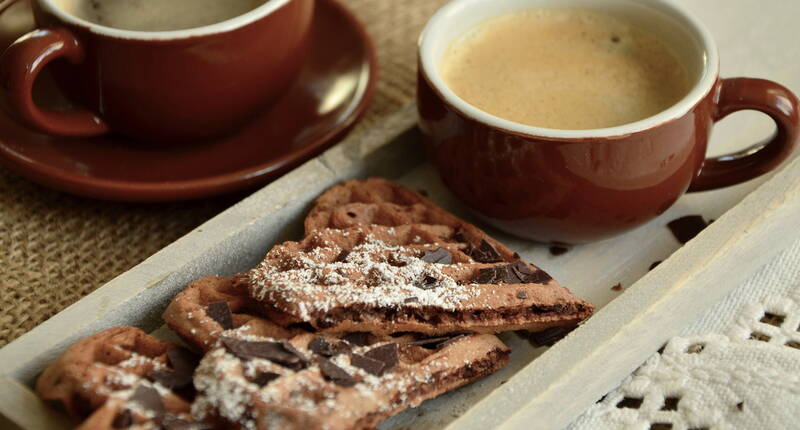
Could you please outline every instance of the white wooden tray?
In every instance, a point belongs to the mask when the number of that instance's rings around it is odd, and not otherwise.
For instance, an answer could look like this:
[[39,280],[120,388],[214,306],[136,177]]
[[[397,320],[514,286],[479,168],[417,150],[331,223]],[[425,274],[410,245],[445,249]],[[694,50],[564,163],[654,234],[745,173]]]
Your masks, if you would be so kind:
[[[413,424],[414,429],[456,428],[461,429],[487,429],[503,424],[510,428],[560,428],[613,387],[662,344],[791,242],[800,214],[800,160],[796,160],[754,192],[748,192],[753,185],[710,193],[689,195],[659,219],[631,233],[609,241],[574,248],[564,256],[551,257],[546,247],[492,232],[528,260],[541,266],[577,294],[603,308],[589,321],[551,349],[536,348],[514,335],[502,336],[513,349],[510,365],[497,374],[403,414],[382,425],[383,429],[401,429]],[[206,274],[226,275],[246,270],[256,264],[274,243],[301,236],[301,221],[310,202],[327,187],[346,178],[381,175],[429,192],[433,200],[469,218],[443,188],[432,167],[422,161],[413,107],[392,118],[381,132],[347,141],[264,188],[0,350],[3,376],[0,382],[0,412],[24,429],[62,429],[68,421],[39,402],[31,391],[32,382],[44,366],[78,338],[116,325],[135,325],[168,337],[159,316],[170,299],[189,282]],[[673,254],[679,245],[663,225],[682,214],[699,213],[717,220],[697,238]],[[665,259],[664,263],[648,274],[650,263]],[[610,288],[619,282],[626,288],[622,293]],[[384,144],[386,136],[397,137]]]
[[[561,428],[622,380],[660,346],[774,256],[800,234],[800,159],[787,164],[778,174],[724,190],[687,195],[661,217],[635,231],[612,240],[574,248],[561,257],[550,256],[546,247],[489,232],[553,275],[576,294],[593,302],[600,309],[595,316],[553,348],[534,348],[514,335],[502,336],[513,349],[511,363],[499,373],[395,417],[380,427],[384,430],[412,427],[416,429]],[[190,281],[207,274],[228,275],[253,267],[273,244],[301,236],[301,222],[311,200],[330,185],[344,179],[372,175],[388,177],[427,191],[435,201],[470,219],[442,186],[433,168],[424,163],[416,132],[413,106],[390,118],[379,131],[351,138],[251,196],[0,350],[0,415],[0,429],[13,424],[28,430],[69,428],[68,420],[40,403],[30,389],[38,373],[73,341],[111,326],[134,325],[168,338],[159,316],[170,299]],[[800,45],[793,42],[794,20],[800,10],[800,3],[738,0],[679,1],[707,22],[720,43],[723,74],[773,78],[800,92]],[[756,115],[737,114],[716,130],[715,152],[725,152],[767,135],[771,124]],[[665,227],[666,222],[686,214],[699,214],[718,221],[682,249]],[[651,262],[665,260],[657,269],[647,272]],[[625,289],[621,293],[610,288],[619,282]]]

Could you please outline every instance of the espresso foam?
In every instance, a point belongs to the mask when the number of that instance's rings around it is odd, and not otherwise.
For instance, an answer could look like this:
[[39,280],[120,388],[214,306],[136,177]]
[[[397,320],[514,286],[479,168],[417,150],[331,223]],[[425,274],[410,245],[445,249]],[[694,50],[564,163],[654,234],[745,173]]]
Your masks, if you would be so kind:
[[209,25],[237,17],[265,3],[268,0],[56,0],[55,3],[68,13],[94,23],[123,30],[156,31],[181,30]]
[[495,116],[532,126],[560,129],[588,129],[610,127],[630,123],[656,114],[675,104],[689,92],[690,82],[687,71],[665,45],[654,36],[630,23],[608,15],[581,9],[535,9],[505,15],[486,21],[453,43],[444,56],[440,72],[448,86],[465,101]]

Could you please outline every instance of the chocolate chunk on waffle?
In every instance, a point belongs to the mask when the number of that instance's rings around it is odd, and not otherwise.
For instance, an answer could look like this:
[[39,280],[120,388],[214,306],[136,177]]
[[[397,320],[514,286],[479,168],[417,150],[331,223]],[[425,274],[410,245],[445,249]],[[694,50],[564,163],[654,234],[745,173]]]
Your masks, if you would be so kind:
[[512,330],[540,331],[551,327],[572,326],[591,315],[592,305],[575,297],[543,271],[532,265],[518,261],[480,262],[499,253],[483,238],[484,249],[475,251],[472,243],[465,243],[460,230],[444,225],[410,224],[393,227],[372,225],[340,229],[313,230],[300,242],[287,242],[273,248],[259,266],[250,272],[248,286],[252,297],[262,304],[262,312],[281,325],[304,322],[323,332],[368,332],[376,334],[415,332],[435,335],[460,331],[495,333]]
[[254,312],[258,309],[248,294],[246,277],[240,275],[231,277],[205,277],[194,282],[176,296],[163,314],[163,318],[170,328],[188,343],[202,351],[206,351],[215,347],[219,336],[227,330],[236,330],[242,333],[278,338],[288,338],[297,334],[297,330],[287,329]]
[[[198,395],[192,409],[194,415],[222,427],[297,430],[328,429],[369,429],[396,413],[494,372],[507,363],[509,349],[494,335],[464,335],[430,349],[405,343],[403,339],[382,339],[368,346],[358,346],[337,338],[305,333],[287,341],[253,336],[230,339],[221,347],[208,353],[198,367],[195,377]],[[242,348],[254,354],[241,354]]]
[[305,230],[307,235],[315,230],[328,228],[343,229],[361,226],[376,225],[391,227],[415,224],[421,224],[447,226],[458,232],[457,240],[468,245],[466,252],[479,262],[490,263],[503,261],[512,262],[519,260],[515,253],[478,228],[443,209],[426,197],[398,183],[382,178],[370,178],[363,180],[349,180],[332,187],[317,198],[314,205],[305,220]]
[[45,370],[37,380],[36,391],[39,397],[60,406],[72,417],[84,421],[80,428],[89,429],[118,429],[139,426],[138,428],[177,428],[196,429],[208,428],[192,420],[188,399],[193,392],[192,377],[199,358],[190,352],[170,343],[161,341],[133,327],[119,327],[104,331],[81,340],[74,344],[56,361]]

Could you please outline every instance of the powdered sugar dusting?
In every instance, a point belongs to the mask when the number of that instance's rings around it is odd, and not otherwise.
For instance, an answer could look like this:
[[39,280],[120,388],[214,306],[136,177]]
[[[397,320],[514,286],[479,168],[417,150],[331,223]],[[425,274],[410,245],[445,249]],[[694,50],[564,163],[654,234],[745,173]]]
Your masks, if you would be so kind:
[[201,362],[195,373],[194,384],[200,394],[192,405],[192,415],[201,420],[208,418],[210,412],[214,411],[222,417],[232,422],[238,423],[244,428],[253,430],[256,426],[255,420],[248,414],[249,406],[252,402],[251,397],[258,389],[257,385],[247,381],[241,373],[236,371],[241,362],[223,349],[217,349],[207,354]]
[[136,352],[130,352],[130,357],[127,359],[118,363],[117,366],[121,368],[137,368],[143,366],[150,365],[155,370],[161,369],[165,367],[162,363],[149,357],[135,353]]
[[[280,409],[288,408],[325,421],[331,419],[355,420],[367,413],[391,411],[411,400],[407,394],[415,391],[412,387],[434,382],[433,375],[442,371],[443,367],[435,362],[411,364],[400,363],[381,376],[376,376],[352,364],[350,354],[340,354],[328,359],[349,374],[357,383],[352,387],[342,387],[324,379],[314,353],[306,347],[314,335],[308,335],[298,341],[297,337],[292,343],[299,352],[310,359],[306,368],[295,371],[263,359],[242,360],[220,347],[206,355],[195,373],[194,382],[198,390],[198,396],[193,406],[193,416],[203,419],[214,413],[232,422],[241,423],[244,428],[251,429],[256,427],[258,418],[268,418],[280,421]],[[251,381],[260,372],[278,373],[280,377],[262,387]],[[368,346],[351,346],[351,353],[360,354],[390,342],[382,342]],[[248,335],[250,341],[279,341],[274,339]],[[260,410],[259,404],[268,405]],[[259,417],[259,413],[268,414],[264,417]]]
[[267,260],[249,273],[251,293],[257,300],[286,305],[284,311],[292,313],[306,321],[319,317],[332,309],[355,305],[380,308],[419,307],[435,307],[448,310],[456,309],[462,302],[476,296],[479,292],[461,286],[451,277],[442,271],[439,265],[423,261],[412,248],[389,245],[367,233],[343,258],[335,257],[343,254],[338,245],[328,240],[320,240],[317,247],[305,253],[272,254],[279,257],[279,262]]
[[[427,398],[461,384],[463,379],[448,379],[462,368],[484,358],[497,347],[497,340],[487,342],[488,336],[463,337],[444,349],[433,351],[416,347],[413,360],[407,355],[379,377],[352,363],[353,354],[365,355],[368,351],[395,341],[381,341],[368,346],[350,345],[347,352],[326,359],[348,374],[356,384],[351,386],[340,385],[324,377],[319,364],[323,358],[309,349],[308,345],[317,335],[307,334],[294,337],[290,342],[298,352],[308,359],[306,367],[296,371],[263,359],[241,359],[221,347],[210,352],[203,358],[193,380],[199,392],[192,409],[193,417],[201,419],[216,416],[241,424],[242,428],[287,428],[289,420],[295,425],[301,421],[310,426],[319,425],[323,428],[349,428],[364,417],[376,414],[392,414],[403,408],[417,405]],[[276,373],[281,375],[261,386],[253,382],[260,372]],[[279,342],[279,340],[258,336],[249,336],[247,340]],[[331,342],[341,342],[337,339],[326,338]]]

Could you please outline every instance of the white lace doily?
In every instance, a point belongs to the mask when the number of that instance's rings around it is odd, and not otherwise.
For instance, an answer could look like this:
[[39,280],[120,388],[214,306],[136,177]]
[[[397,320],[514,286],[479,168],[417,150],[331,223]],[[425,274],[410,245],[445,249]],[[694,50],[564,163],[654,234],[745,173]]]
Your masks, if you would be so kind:
[[684,332],[684,336],[674,338],[619,386],[570,425],[568,430],[605,429],[637,429],[645,430],[800,429],[800,240],[793,247],[786,251]]

